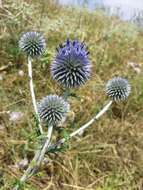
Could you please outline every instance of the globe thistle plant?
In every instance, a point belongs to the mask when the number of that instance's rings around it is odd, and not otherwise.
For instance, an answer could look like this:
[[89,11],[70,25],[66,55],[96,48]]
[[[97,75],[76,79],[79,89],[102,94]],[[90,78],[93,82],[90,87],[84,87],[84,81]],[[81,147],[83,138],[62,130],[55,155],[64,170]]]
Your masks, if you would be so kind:
[[[67,137],[63,138],[54,144],[51,144],[52,134],[54,128],[65,121],[68,112],[70,107],[69,103],[64,98],[57,95],[49,95],[43,98],[37,103],[36,102],[33,84],[32,75],[32,59],[33,57],[41,55],[45,48],[45,41],[43,37],[40,33],[32,31],[26,33],[20,38],[19,45],[20,49],[24,51],[28,56],[28,70],[30,81],[30,90],[33,104],[35,112],[38,117],[38,124],[41,134],[43,134],[42,127],[40,123],[41,120],[45,122],[48,126],[46,139],[45,135],[40,137],[43,138],[44,136],[44,142],[36,152],[34,157],[29,166],[21,178],[19,183],[18,183],[13,190],[17,190],[20,188],[20,184],[26,181],[30,177],[31,177],[40,165],[44,157],[45,153],[51,150],[55,151],[58,150],[59,146],[60,145],[67,141]],[[58,47],[56,55],[51,65],[51,74],[54,79],[65,88],[68,90],[72,88],[78,87],[82,85],[90,78],[91,72],[91,64],[88,55],[89,53],[84,43],[82,43],[77,40],[67,40],[66,42]],[[114,101],[120,101],[124,100],[129,96],[131,89],[130,85],[126,79],[119,77],[115,77],[107,82],[106,87],[106,93],[110,99],[105,106],[86,123],[68,135],[68,139],[80,134],[86,129],[99,119],[102,115],[107,112]]]
[[33,83],[32,70],[32,58],[34,58],[36,56],[40,56],[43,52],[46,46],[45,40],[42,34],[35,31],[29,31],[31,32],[27,32],[22,35],[19,41],[19,47],[23,52],[27,54],[28,58],[28,69],[29,79],[30,91],[33,105],[34,109],[35,112],[37,117],[39,129],[41,134],[43,134],[43,130],[41,125],[40,122],[40,118],[38,114],[37,107],[37,105],[35,95]]
[[69,110],[69,105],[63,98],[58,96],[59,95],[51,95],[44,97],[38,104],[38,112],[40,117],[43,121],[47,122],[48,125],[53,125],[53,126],[57,125],[61,122],[65,120],[66,115]]
[[[131,89],[131,87],[127,80],[123,78],[119,77],[114,77],[114,78],[108,81],[106,87],[106,92],[107,94],[111,99],[95,116],[85,124],[83,125],[79,128],[70,134],[69,133],[69,138],[71,138],[75,136],[75,135],[79,135],[84,132],[83,131],[89,127],[97,120],[107,111],[108,111],[114,100],[115,101],[119,101],[124,100],[129,96]],[[66,138],[63,138],[59,140],[59,141],[52,145],[50,145],[49,150],[54,149],[58,147],[66,141]]]
[[76,40],[72,41],[71,40],[67,40],[64,44],[59,46],[57,49],[57,53],[53,62],[51,65],[51,73],[53,78],[63,86],[67,88],[70,88],[77,87],[83,84],[89,79],[91,72],[91,64],[88,57],[89,52],[87,50],[85,44],[80,42]]
[[32,57],[41,55],[45,49],[46,44],[45,41],[45,40],[42,34],[35,31],[29,31],[31,32],[27,32],[22,35],[20,39],[19,44],[20,49],[24,52],[29,56]]
[[106,87],[106,92],[109,97],[114,101],[120,101],[124,100],[129,96],[131,89],[131,87],[127,80],[123,78],[119,77],[114,77],[114,78],[108,81]]

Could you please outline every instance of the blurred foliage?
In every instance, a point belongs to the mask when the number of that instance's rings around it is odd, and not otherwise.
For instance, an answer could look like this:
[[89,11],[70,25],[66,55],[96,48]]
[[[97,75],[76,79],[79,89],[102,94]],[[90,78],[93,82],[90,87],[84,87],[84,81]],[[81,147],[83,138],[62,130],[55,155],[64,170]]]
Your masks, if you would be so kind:
[[[54,190],[58,189],[67,190],[75,189],[92,190],[141,190],[143,186],[143,105],[143,35],[142,30],[138,29],[135,25],[122,21],[118,18],[114,17],[107,17],[101,10],[90,12],[85,9],[65,7],[60,6],[56,1],[50,0],[7,0],[2,2],[2,8],[0,8],[0,98],[0,185],[1,190],[11,189],[13,183],[22,175],[23,171],[17,168],[17,164],[20,160],[26,157],[29,161],[33,157],[35,148],[37,148],[41,139],[38,138],[29,91],[27,72],[27,66],[26,57],[19,50],[18,45],[18,41],[22,33],[26,31],[34,30],[42,32],[46,38],[47,48],[43,56],[33,61],[33,75],[37,100],[46,95],[54,93],[61,94],[62,89],[51,79],[50,72],[50,65],[55,54],[55,50],[57,46],[68,38],[72,39],[77,38],[87,44],[90,52],[90,58],[93,66],[91,80],[83,87],[70,91],[80,98],[70,97],[71,111],[65,124],[63,132],[53,136],[53,141],[58,140],[62,135],[68,137],[69,133],[89,120],[105,103],[107,98],[104,92],[104,88],[106,81],[117,75],[128,78],[132,86],[132,93],[127,102],[120,104],[114,104],[111,110],[81,136],[77,137],[64,147],[66,151],[61,153],[49,155],[50,162],[42,166],[41,175],[37,175],[32,178],[29,183],[24,185],[24,189],[43,190],[49,189]],[[14,111],[22,111],[25,116],[18,122],[13,122],[9,120],[9,112]],[[140,71],[138,74],[135,69],[128,64],[132,61]],[[22,69],[23,75],[18,74]]]

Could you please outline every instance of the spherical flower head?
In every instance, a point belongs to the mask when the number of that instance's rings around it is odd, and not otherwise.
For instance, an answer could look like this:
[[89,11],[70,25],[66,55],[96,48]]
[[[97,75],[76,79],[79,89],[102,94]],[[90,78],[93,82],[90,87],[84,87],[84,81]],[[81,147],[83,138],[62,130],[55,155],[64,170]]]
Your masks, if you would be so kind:
[[90,78],[91,70],[91,64],[88,57],[89,52],[88,52],[84,43],[80,43],[80,42],[76,40],[72,41],[71,40],[67,40],[64,44],[59,46],[57,49],[57,53],[53,62],[51,66],[51,72],[53,79],[54,79],[62,85],[63,87],[70,88],[78,87],[83,84]]
[[127,80],[123,78],[119,77],[114,77],[114,78],[108,81],[106,87],[106,92],[109,97],[114,101],[120,101],[124,100],[129,96],[131,89],[131,87]]
[[44,97],[38,104],[38,112],[41,119],[41,120],[45,121],[49,125],[57,126],[57,125],[65,120],[67,112],[69,111],[69,105],[63,98],[58,96],[59,95],[51,95]]
[[45,49],[46,45],[45,40],[42,34],[34,31],[29,31],[31,32],[27,32],[22,35],[19,41],[19,45],[20,49],[24,52],[29,56],[32,57],[41,55]]

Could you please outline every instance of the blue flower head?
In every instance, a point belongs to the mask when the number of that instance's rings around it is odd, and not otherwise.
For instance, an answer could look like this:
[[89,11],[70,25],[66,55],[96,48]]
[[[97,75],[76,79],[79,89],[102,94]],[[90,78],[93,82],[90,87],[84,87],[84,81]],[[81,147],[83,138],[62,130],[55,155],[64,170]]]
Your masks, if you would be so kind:
[[63,86],[67,88],[72,88],[77,87],[83,84],[90,78],[91,70],[91,64],[88,57],[89,52],[88,52],[86,47],[84,43],[82,43],[77,40],[71,41],[72,40],[67,40],[63,45],[59,45],[59,46],[57,49],[57,53],[53,62],[51,66],[51,73],[53,78]]
[[46,45],[45,40],[42,34],[35,31],[29,31],[31,32],[27,32],[22,35],[19,41],[19,45],[20,49],[24,52],[29,56],[32,57],[41,55],[45,49]]
[[66,101],[61,97],[57,95],[49,95],[40,100],[37,106],[39,115],[41,119],[42,120],[48,123],[48,125],[52,125],[57,126],[59,123],[64,121],[69,110],[70,106],[67,101]]
[[127,80],[123,78],[119,77],[115,77],[113,78],[107,82],[106,87],[106,92],[109,97],[114,101],[121,101],[127,99],[127,98],[129,95],[131,91],[131,87]]

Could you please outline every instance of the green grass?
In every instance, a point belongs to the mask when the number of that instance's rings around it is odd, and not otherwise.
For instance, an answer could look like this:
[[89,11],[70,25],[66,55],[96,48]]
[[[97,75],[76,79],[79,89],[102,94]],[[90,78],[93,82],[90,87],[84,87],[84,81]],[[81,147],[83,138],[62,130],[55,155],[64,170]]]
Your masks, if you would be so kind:
[[[49,156],[52,161],[48,164],[42,165],[40,172],[29,180],[25,185],[23,189],[42,190],[125,190],[141,190],[143,186],[143,99],[143,50],[142,46],[143,42],[143,33],[138,28],[131,24],[119,20],[118,18],[105,16],[103,12],[97,11],[91,13],[84,9],[65,8],[53,3],[53,1],[31,0],[8,0],[3,2],[3,9],[0,10],[1,17],[0,22],[0,37],[1,41],[0,52],[0,73],[3,78],[0,82],[0,187],[1,190],[9,190],[25,171],[18,169],[15,165],[26,156],[30,162],[34,154],[34,150],[38,145],[39,140],[36,132],[36,128],[33,115],[33,109],[30,96],[27,72],[27,64],[26,57],[19,51],[18,44],[18,40],[22,32],[32,30],[40,31],[44,34],[47,44],[47,48],[45,53],[40,59],[34,60],[33,69],[36,96],[38,100],[42,97],[52,93],[61,94],[61,89],[51,77],[49,70],[50,64],[54,56],[56,47],[68,37],[72,39],[77,38],[82,41],[85,41],[89,48],[91,61],[93,66],[91,80],[84,86],[77,90],[73,90],[79,98],[70,98],[71,108],[72,111],[66,122],[66,132],[72,131],[90,119],[106,102],[107,98],[104,92],[104,86],[108,80],[117,75],[127,78],[130,82],[132,86],[132,92],[129,98],[126,102],[119,104],[114,104],[110,110],[96,123],[86,131],[84,135],[71,140],[69,148],[65,152],[57,154],[50,154]],[[24,113],[24,117],[17,123],[10,122],[7,111],[20,111]],[[130,61],[137,63],[140,67],[142,73],[138,74],[126,64]],[[18,74],[19,69],[24,71],[24,76],[20,77]],[[53,141],[55,141],[58,134],[54,134]]]

